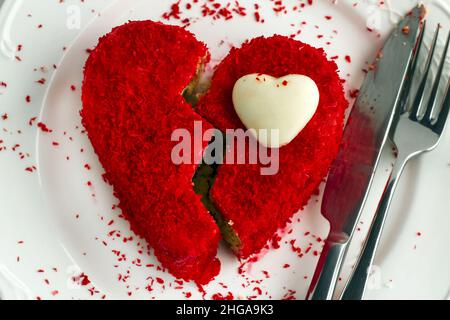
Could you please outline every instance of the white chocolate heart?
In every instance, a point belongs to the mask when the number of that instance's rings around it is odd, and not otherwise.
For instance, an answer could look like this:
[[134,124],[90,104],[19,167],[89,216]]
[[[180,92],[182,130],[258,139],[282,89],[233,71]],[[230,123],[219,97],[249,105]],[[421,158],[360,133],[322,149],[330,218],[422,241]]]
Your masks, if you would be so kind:
[[[262,74],[250,74],[240,78],[235,84],[232,95],[232,98],[235,110],[242,122],[258,140],[263,146],[274,148],[278,148],[291,142],[303,129],[311,119],[315,113],[317,109],[319,101],[319,91],[315,82],[307,76],[294,74],[278,78]],[[271,136],[271,132],[277,132],[273,130],[278,130],[278,139]]]

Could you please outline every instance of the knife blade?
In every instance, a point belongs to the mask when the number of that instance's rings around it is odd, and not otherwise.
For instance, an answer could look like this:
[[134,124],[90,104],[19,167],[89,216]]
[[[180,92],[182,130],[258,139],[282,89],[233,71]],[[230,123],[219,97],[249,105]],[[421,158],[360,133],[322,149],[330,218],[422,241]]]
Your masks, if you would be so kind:
[[397,26],[390,35],[383,48],[378,54],[376,60],[370,67],[351,112],[346,126],[338,155],[331,168],[325,189],[321,207],[322,215],[330,222],[330,232],[320,257],[308,294],[314,300],[328,300],[332,298],[343,259],[358,222],[371,185],[380,158],[381,152],[387,140],[388,134],[395,112],[395,107],[398,103],[407,72],[413,58],[418,36],[421,29],[421,22],[425,14],[425,6],[418,6],[411,11]]

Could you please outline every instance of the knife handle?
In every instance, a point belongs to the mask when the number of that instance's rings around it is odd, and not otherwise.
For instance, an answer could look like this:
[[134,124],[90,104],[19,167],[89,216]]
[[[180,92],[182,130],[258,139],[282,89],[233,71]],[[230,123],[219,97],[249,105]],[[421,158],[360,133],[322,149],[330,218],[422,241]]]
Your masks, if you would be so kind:
[[325,243],[325,245],[319,260],[310,288],[314,288],[312,295],[308,294],[308,297],[311,296],[310,300],[331,300],[335,289],[342,263],[344,257],[347,250],[348,241],[335,241],[336,237],[330,235]]

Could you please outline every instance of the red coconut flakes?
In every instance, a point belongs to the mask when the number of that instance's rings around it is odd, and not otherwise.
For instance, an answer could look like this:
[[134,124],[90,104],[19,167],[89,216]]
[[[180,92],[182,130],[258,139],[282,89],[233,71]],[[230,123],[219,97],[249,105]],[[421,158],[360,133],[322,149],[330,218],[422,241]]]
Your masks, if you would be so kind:
[[193,121],[201,121],[205,130],[211,126],[202,120],[183,99],[181,93],[194,76],[200,60],[207,55],[206,47],[195,39],[192,34],[182,28],[149,21],[129,23],[114,29],[111,33],[100,39],[97,47],[92,51],[86,64],[82,93],[83,106],[82,117],[90,139],[106,172],[105,177],[114,187],[115,194],[120,200],[120,206],[126,218],[130,220],[133,231],[146,238],[164,267],[177,277],[206,284],[219,272],[220,264],[216,257],[220,234],[217,226],[192,188],[192,179],[197,165],[174,165],[170,157],[175,142],[170,141],[171,134],[175,128],[186,128],[193,131]]
[[[170,5],[167,12],[162,14],[162,18],[165,20],[178,20],[185,26],[187,26],[194,22],[199,17],[193,17],[191,14],[193,6],[196,6],[200,9],[202,18],[209,18],[213,21],[218,20],[223,20],[227,21],[239,16],[243,17],[249,15],[253,16],[254,20],[259,23],[264,23],[265,19],[261,17],[260,8],[264,6],[273,11],[276,15],[281,16],[287,15],[290,11],[299,11],[299,8],[304,8],[306,3],[301,3],[291,7],[292,4],[287,1],[279,0],[271,0],[260,4],[256,3],[240,3],[239,1],[217,2],[213,0],[189,0],[185,1],[177,0]],[[310,0],[306,4],[311,5],[314,3]]]
[[225,295],[224,295],[220,293],[216,293],[212,295],[211,299],[214,300],[234,300],[234,297],[232,293],[230,292],[229,292]]
[[288,74],[302,74],[311,77],[319,87],[320,101],[316,114],[302,132],[288,145],[280,149],[280,170],[276,175],[263,177],[260,173],[261,165],[222,165],[219,169],[217,178],[211,192],[212,199],[216,207],[227,221],[233,221],[233,227],[240,239],[242,245],[237,255],[244,258],[260,250],[278,229],[285,226],[290,217],[306,204],[328,171],[331,164],[337,153],[342,135],[344,123],[344,113],[348,103],[345,98],[341,81],[338,75],[335,62],[327,60],[324,51],[283,36],[276,36],[269,38],[260,37],[246,43],[239,49],[233,48],[217,68],[209,91],[201,101],[197,109],[200,114],[221,130],[232,128],[244,128],[234,109],[232,101],[232,90],[236,81],[245,74],[262,73],[278,77]]
[[179,20],[184,26],[188,26],[191,23],[192,17],[187,15],[191,10],[194,5],[199,7],[201,11],[201,17],[204,18],[208,17],[214,20],[230,20],[237,16],[245,16],[247,15],[245,7],[240,5],[239,1],[235,1],[223,3],[216,2],[212,0],[203,0],[201,1],[195,0],[191,2],[185,2],[183,3],[179,0],[170,5],[170,10],[162,14],[162,18],[165,20],[172,20],[170,19]]

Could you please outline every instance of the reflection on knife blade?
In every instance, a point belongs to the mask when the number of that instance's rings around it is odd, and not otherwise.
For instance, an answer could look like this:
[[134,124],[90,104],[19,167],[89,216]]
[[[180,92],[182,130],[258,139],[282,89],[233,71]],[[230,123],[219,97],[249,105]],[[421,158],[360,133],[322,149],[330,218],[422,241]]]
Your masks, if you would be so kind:
[[331,168],[324,194],[321,211],[324,216],[330,223],[331,230],[318,264],[309,293],[315,288],[312,299],[331,299],[341,264],[349,242],[360,216],[384,145],[394,116],[395,107],[399,99],[407,70],[411,62],[422,20],[425,14],[425,8],[421,6],[414,9],[402,20],[389,37],[364,81],[357,99],[349,117],[338,156]]

